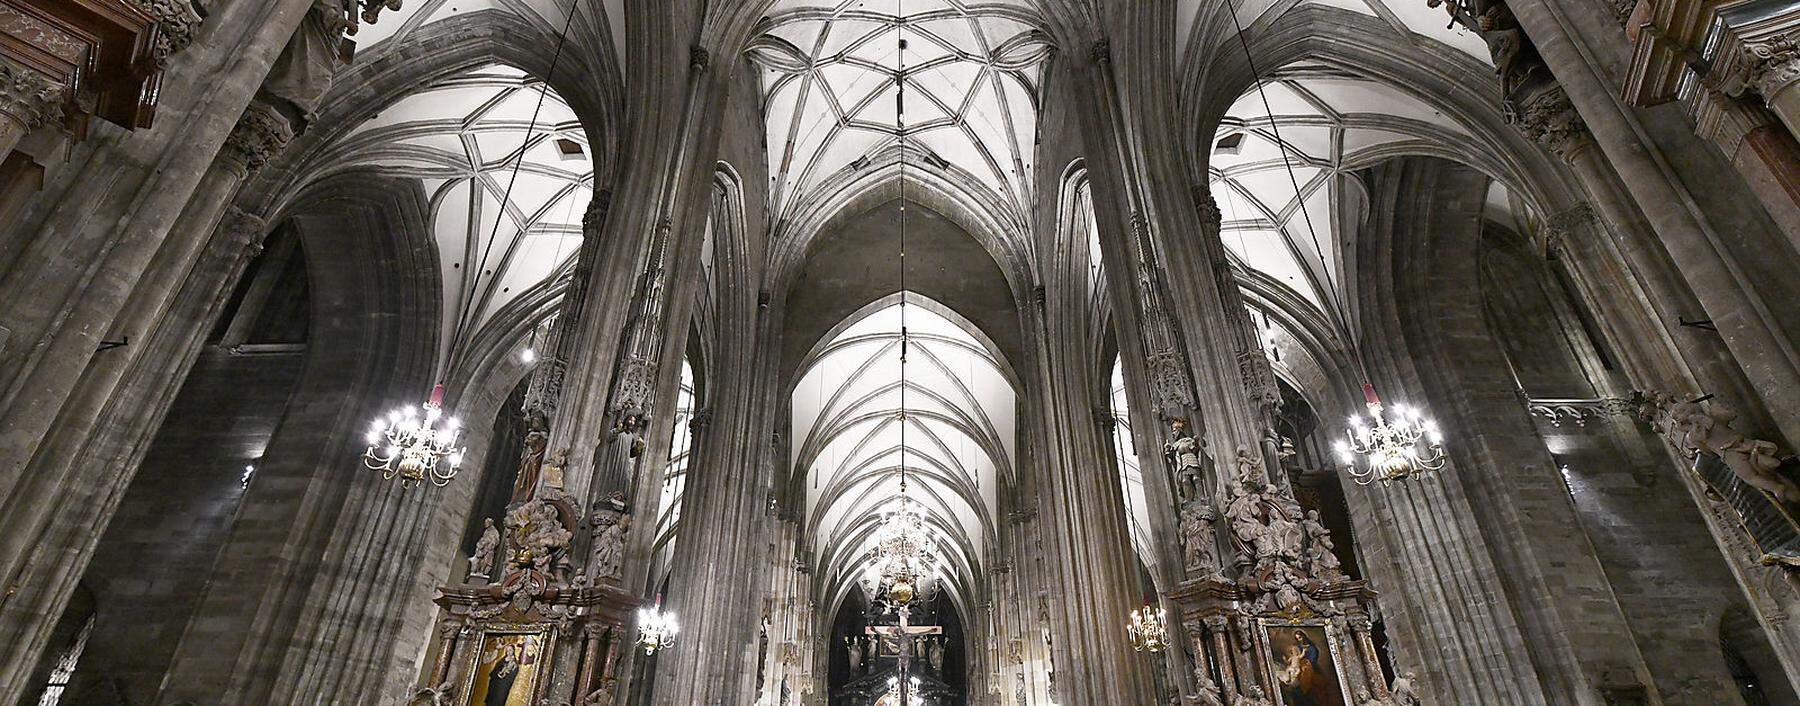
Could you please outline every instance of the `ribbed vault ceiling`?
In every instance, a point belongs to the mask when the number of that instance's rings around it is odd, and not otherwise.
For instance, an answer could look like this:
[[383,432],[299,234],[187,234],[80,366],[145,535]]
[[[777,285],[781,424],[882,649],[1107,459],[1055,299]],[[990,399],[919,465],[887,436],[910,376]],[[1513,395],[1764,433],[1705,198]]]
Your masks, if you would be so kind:
[[[1412,93],[1393,85],[1321,65],[1300,63],[1273,72],[1260,93],[1253,87],[1230,107],[1214,139],[1209,164],[1211,190],[1223,216],[1222,240],[1238,262],[1294,290],[1321,311],[1348,315],[1341,257],[1366,215],[1368,195],[1354,173],[1396,156],[1421,153],[1455,157],[1478,147],[1469,129]],[[1510,191],[1496,182],[1487,207],[1487,217],[1525,233],[1526,206]]]
[[[1260,21],[1271,21],[1286,13],[1309,5],[1336,8],[1379,18],[1393,30],[1393,40],[1414,44],[1430,41],[1438,42],[1463,52],[1484,63],[1492,63],[1485,43],[1479,37],[1463,28],[1451,26],[1448,15],[1442,7],[1433,8],[1424,0],[1230,0],[1230,5],[1236,9],[1238,22],[1247,29]],[[1193,35],[1196,23],[1202,19],[1201,10],[1211,4],[1202,0],[1179,0],[1178,11],[1177,45],[1185,47]]]
[[463,342],[498,310],[563,267],[579,250],[582,217],[592,197],[593,168],[584,132],[572,111],[540,82],[513,68],[495,65],[473,70],[427,87],[405,97],[327,148],[319,160],[335,169],[372,168],[384,175],[418,180],[429,198],[430,222],[437,243],[445,306],[440,356],[447,351],[462,314]]
[[[391,40],[404,41],[422,27],[458,15],[489,9],[497,9],[537,20],[555,33],[568,23],[568,10],[576,5],[576,0],[405,0],[399,10],[384,10],[375,24],[359,28],[354,38],[360,53],[384,46]],[[613,47],[623,46],[625,18],[624,10],[625,0],[605,0],[595,3],[580,3],[592,9],[584,16],[578,16],[571,28],[571,35],[580,36],[588,32],[584,24],[605,24]]]
[[1014,452],[1015,394],[993,350],[936,306],[927,307],[919,294],[908,294],[907,315],[909,347],[905,389],[907,417],[901,420],[900,308],[891,302],[866,308],[809,359],[792,396],[792,468],[805,478],[807,531],[817,564],[826,575],[832,601],[843,597],[869,561],[873,530],[898,501],[902,424],[906,425],[904,455],[911,498],[923,506],[928,525],[939,535],[942,565],[949,567],[953,599],[970,585],[994,530],[995,490],[1000,478],[1009,475]]
[[[789,0],[778,3],[749,48],[749,56],[761,69],[772,199],[777,215],[786,216],[833,175],[859,166],[871,155],[905,142],[941,167],[962,173],[1020,215],[1030,206],[1042,67],[1052,48],[1027,3],[950,0]],[[905,84],[905,127],[895,120],[900,85]],[[903,56],[898,44],[902,37],[908,44]]]

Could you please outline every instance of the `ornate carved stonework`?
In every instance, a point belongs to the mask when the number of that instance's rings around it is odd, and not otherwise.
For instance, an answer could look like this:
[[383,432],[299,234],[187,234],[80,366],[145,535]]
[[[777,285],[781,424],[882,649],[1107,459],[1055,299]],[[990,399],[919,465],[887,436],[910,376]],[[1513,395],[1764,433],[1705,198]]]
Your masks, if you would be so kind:
[[1509,120],[1522,134],[1562,157],[1569,158],[1591,138],[1585,126],[1562,87],[1553,85],[1534,92],[1521,102],[1509,104]]
[[1746,83],[1754,87],[1756,91],[1766,97],[1771,97],[1800,80],[1800,36],[1789,35],[1766,42],[1747,45],[1744,49],[1752,59],[1746,78]]
[[165,67],[172,56],[190,46],[197,34],[203,20],[194,9],[192,4],[183,0],[130,0],[142,11],[156,20],[161,28],[153,52],[153,62],[160,68]]
[[1582,203],[1554,215],[1547,219],[1539,231],[1546,252],[1559,249],[1567,242],[1572,239],[1591,237],[1590,228],[1598,224],[1597,214],[1591,204]]
[[28,132],[42,126],[60,121],[63,115],[63,106],[67,93],[67,87],[36,71],[17,66],[9,62],[0,60],[0,111],[24,126],[22,132]]
[[294,137],[294,133],[288,121],[273,107],[260,101],[253,101],[247,109],[232,132],[227,138],[221,151],[221,156],[236,162],[244,168],[247,173],[255,173],[281,152]]
[[1588,421],[1613,416],[1631,416],[1639,409],[1639,401],[1631,398],[1533,398],[1525,395],[1524,400],[1530,414],[1548,419],[1553,426],[1560,426],[1566,421],[1571,421],[1577,426],[1584,426]]

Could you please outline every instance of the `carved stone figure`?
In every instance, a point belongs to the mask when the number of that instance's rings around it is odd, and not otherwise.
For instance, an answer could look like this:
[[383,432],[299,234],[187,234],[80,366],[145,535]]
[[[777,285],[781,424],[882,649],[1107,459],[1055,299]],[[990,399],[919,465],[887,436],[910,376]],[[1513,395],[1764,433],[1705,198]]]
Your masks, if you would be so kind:
[[519,505],[508,512],[505,523],[507,528],[506,538],[511,549],[510,560],[513,566],[522,568],[529,567],[548,574],[556,561],[567,549],[573,534],[564,524],[555,505],[545,500],[535,500]]
[[927,658],[933,673],[941,675],[943,670],[945,655],[944,643],[940,640],[933,640],[927,647]]
[[863,657],[861,646],[859,641],[853,637],[846,637],[845,641],[847,649],[849,662],[852,674],[860,674]]
[[1418,706],[1422,703],[1416,692],[1416,678],[1414,672],[1410,671],[1395,679],[1390,688],[1392,696],[1392,701],[1395,706]]
[[522,450],[512,496],[515,502],[527,499],[537,486],[545,460],[545,451],[549,437],[547,421],[541,409],[526,412],[525,425],[526,433],[522,442]]
[[611,509],[602,508],[595,511],[593,534],[594,540],[591,559],[588,566],[588,574],[596,582],[608,579],[616,581],[620,576],[625,555],[626,543],[631,516]]
[[1664,416],[1665,432],[1683,453],[1691,458],[1704,451],[1718,456],[1725,465],[1744,482],[1771,493],[1784,502],[1800,504],[1800,486],[1780,473],[1779,449],[1774,443],[1746,437],[1731,426],[1738,414],[1724,405],[1695,402],[1676,402],[1668,406]]
[[448,706],[455,703],[454,694],[454,681],[450,680],[433,687],[420,689],[406,702],[406,706]]
[[1318,511],[1308,511],[1302,524],[1306,536],[1308,565],[1313,576],[1323,580],[1333,580],[1343,577],[1340,561],[1334,552],[1335,546],[1329,535],[1329,531],[1322,523]]
[[468,558],[469,578],[473,580],[477,579],[485,581],[490,578],[495,566],[500,540],[500,534],[492,519],[484,519],[484,529],[476,544],[472,555]]
[[1203,669],[1196,669],[1195,674],[1197,687],[1194,694],[1189,695],[1185,701],[1188,706],[1225,706],[1219,686]]
[[1277,558],[1287,560],[1298,560],[1304,555],[1305,537],[1302,525],[1294,519],[1290,512],[1270,507],[1267,513],[1267,524],[1271,556],[1263,556],[1258,558]]
[[1230,526],[1234,546],[1237,552],[1236,562],[1241,566],[1253,565],[1264,552],[1261,548],[1268,544],[1268,527],[1261,521],[1262,499],[1259,486],[1246,483],[1233,490],[1233,496],[1226,509],[1225,516]]
[[612,706],[615,702],[615,691],[616,679],[612,677],[603,677],[597,688],[587,694],[583,701],[583,706]]
[[1018,674],[1016,677],[1016,685],[1014,693],[1014,703],[1018,706],[1027,706],[1028,702],[1027,698],[1028,694],[1025,678],[1023,674]]
[[1210,502],[1201,501],[1190,505],[1182,511],[1180,528],[1184,553],[1184,567],[1190,575],[1212,576],[1217,574],[1219,567],[1216,553],[1214,527],[1219,514]]
[[313,0],[312,6],[300,26],[273,65],[264,83],[264,90],[285,102],[298,119],[309,120],[319,106],[319,100],[329,88],[336,73],[345,64],[340,46],[352,24],[342,0]]
[[1182,420],[1176,419],[1171,422],[1171,433],[1173,438],[1165,444],[1165,456],[1173,471],[1179,501],[1185,502],[1195,500],[1203,495],[1204,482],[1201,457],[1202,443],[1194,436],[1185,432],[1186,423]]
[[1244,692],[1239,694],[1233,706],[1273,706],[1260,685],[1253,684],[1245,688]]

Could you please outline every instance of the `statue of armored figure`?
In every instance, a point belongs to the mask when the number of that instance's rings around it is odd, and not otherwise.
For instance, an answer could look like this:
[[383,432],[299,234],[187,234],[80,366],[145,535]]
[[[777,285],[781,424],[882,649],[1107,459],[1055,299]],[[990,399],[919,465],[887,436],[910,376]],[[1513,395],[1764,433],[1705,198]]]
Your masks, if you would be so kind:
[[1172,439],[1165,444],[1165,456],[1173,472],[1178,499],[1184,502],[1192,501],[1204,496],[1204,476],[1201,454],[1204,449],[1201,441],[1185,431],[1186,422],[1175,418],[1171,423]]

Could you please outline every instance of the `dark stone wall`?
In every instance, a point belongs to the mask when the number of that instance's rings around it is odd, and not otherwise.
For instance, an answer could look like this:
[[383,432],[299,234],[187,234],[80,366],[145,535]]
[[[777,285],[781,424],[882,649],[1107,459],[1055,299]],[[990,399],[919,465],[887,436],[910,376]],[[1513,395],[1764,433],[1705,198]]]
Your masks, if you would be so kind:
[[95,593],[97,617],[65,702],[77,704],[151,704],[155,699],[175,649],[202,593],[245,491],[242,481],[245,466],[255,464],[286,411],[288,398],[301,371],[303,356],[296,352],[241,355],[214,346],[203,353],[170,410],[120,508],[102,538],[83,581]]

